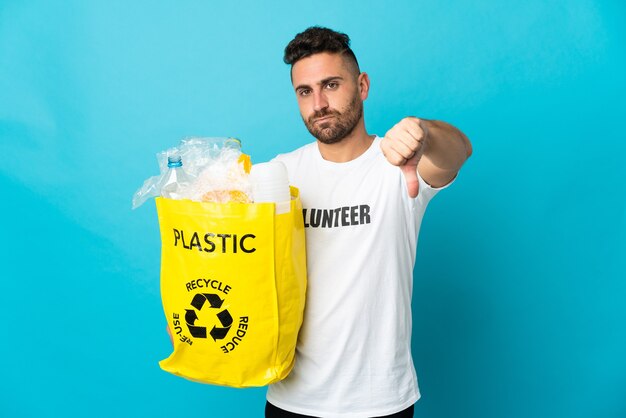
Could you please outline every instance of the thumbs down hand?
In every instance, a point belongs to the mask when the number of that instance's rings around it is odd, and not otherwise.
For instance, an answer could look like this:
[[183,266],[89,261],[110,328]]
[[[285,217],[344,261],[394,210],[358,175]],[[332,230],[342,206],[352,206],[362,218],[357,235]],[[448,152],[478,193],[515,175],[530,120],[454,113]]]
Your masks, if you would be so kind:
[[414,117],[406,117],[399,122],[387,132],[381,142],[381,150],[389,162],[401,169],[405,177],[409,196],[414,199],[418,194],[419,186],[417,174],[417,166],[427,144],[428,134],[428,130],[425,123],[421,119]]

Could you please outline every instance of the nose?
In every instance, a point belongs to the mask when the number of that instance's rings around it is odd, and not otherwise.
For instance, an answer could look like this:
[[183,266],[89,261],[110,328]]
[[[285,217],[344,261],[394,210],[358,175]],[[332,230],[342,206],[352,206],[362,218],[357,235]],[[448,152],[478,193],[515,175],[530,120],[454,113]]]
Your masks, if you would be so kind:
[[329,106],[328,101],[325,95],[322,91],[319,91],[314,93],[314,110],[317,112],[328,107]]

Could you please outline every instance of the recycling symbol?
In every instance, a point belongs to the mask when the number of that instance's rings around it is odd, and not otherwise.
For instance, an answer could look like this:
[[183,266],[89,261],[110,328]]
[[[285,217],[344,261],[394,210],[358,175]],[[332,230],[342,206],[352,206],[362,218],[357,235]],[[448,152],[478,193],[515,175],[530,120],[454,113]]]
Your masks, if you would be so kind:
[[[191,335],[196,338],[207,338],[207,328],[205,327],[196,325],[195,322],[199,319],[196,311],[201,311],[207,301],[210,309],[219,309],[225,301],[215,294],[198,293],[192,299],[191,304],[195,309],[186,309],[185,321]],[[214,326],[209,333],[214,340],[214,341],[225,338],[234,320],[226,308],[216,315],[223,327],[218,327]]]

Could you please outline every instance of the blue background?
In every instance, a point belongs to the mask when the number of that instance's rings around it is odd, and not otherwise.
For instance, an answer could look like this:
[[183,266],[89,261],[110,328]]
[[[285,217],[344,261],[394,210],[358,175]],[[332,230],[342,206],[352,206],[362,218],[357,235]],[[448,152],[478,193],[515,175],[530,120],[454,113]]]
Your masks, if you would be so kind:
[[240,390],[192,383],[161,371],[156,363],[170,353],[158,288],[160,247],[156,214],[152,202],[131,212],[130,198],[146,177],[157,173],[155,153],[191,135],[240,137],[254,161],[260,162],[312,140],[300,119],[281,51],[296,33],[315,23],[349,33],[362,68],[373,80],[365,111],[368,131],[382,135],[404,115],[447,120],[462,129],[474,143],[474,154],[453,187],[439,194],[430,205],[422,228],[415,285],[413,351],[423,397],[416,406],[416,417],[626,417],[626,187],[624,119],[626,115],[626,3],[619,1],[521,1],[271,2],[32,1],[0,2],[0,147],[1,233],[0,415],[10,417],[81,416],[262,416],[265,388]]

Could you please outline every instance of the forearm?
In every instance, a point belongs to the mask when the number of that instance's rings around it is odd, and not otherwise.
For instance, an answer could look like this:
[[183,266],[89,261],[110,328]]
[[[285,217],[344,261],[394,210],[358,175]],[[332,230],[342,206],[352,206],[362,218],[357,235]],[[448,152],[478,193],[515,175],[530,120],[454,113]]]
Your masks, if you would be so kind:
[[424,179],[430,184],[435,187],[440,187],[450,182],[456,175],[463,164],[472,153],[472,147],[470,142],[466,136],[459,130],[446,122],[420,119],[427,132],[423,154],[418,165],[418,170]]
[[433,165],[442,170],[453,172],[457,172],[472,153],[472,147],[470,142],[466,136],[459,130],[453,126],[445,122],[433,120],[428,120],[420,119],[426,126],[428,133],[422,158],[427,158]]

